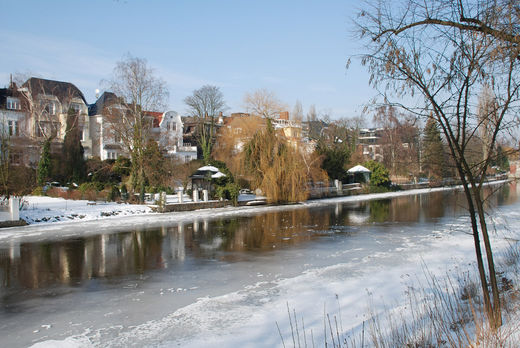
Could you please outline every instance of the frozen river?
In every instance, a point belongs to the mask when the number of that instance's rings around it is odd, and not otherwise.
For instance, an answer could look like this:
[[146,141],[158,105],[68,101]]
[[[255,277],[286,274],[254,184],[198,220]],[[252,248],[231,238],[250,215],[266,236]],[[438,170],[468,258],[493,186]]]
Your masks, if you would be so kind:
[[[89,225],[88,234],[70,225],[41,233],[35,227],[26,235],[0,239],[0,347],[26,347],[35,344],[89,347],[164,346],[203,347],[209,343],[227,346],[281,347],[278,323],[287,343],[290,335],[287,305],[305,320],[305,328],[311,329],[318,346],[322,345],[324,310],[339,317],[344,330],[356,329],[365,320],[369,301],[375,310],[398,302],[407,286],[421,273],[424,264],[434,273],[442,274],[452,267],[464,267],[473,262],[472,239],[460,192],[444,191],[363,202],[343,202],[339,199],[320,203],[250,211],[218,217],[190,215],[192,219],[170,220],[119,227],[117,223]],[[494,236],[497,250],[505,245],[504,239],[512,233],[512,226],[520,226],[520,205],[516,184],[508,184],[490,198],[490,214],[497,232]]]

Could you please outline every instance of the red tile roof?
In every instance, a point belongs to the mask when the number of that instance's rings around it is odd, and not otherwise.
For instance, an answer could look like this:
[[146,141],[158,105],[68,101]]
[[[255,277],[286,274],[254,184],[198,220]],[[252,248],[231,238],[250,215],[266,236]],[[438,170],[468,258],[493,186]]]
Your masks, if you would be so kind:
[[163,115],[164,114],[160,112],[146,111],[145,110],[145,115],[150,116],[154,118],[153,122],[153,126],[158,128],[162,120]]

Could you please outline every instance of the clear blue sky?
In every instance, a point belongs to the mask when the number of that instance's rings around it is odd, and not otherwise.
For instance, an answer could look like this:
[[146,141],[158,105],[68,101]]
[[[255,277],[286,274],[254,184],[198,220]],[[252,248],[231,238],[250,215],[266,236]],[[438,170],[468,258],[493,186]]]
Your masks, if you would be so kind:
[[292,109],[297,99],[302,102],[305,114],[310,104],[315,104],[318,111],[329,111],[333,118],[357,116],[361,114],[363,106],[375,93],[368,85],[368,74],[356,61],[347,72],[345,66],[348,56],[357,54],[360,43],[352,35],[352,20],[356,15],[359,2],[351,0],[294,1],[272,0],[254,1],[216,0],[212,1],[180,0],[159,1],[129,0],[73,0],[53,1],[3,0],[0,31],[0,86],[8,85],[9,73],[29,74],[40,77],[72,82],[82,90],[89,103],[95,102],[95,88],[103,89],[100,80],[109,78],[115,64],[127,54],[147,59],[149,65],[166,81],[170,93],[169,108],[183,113],[186,109],[182,99],[206,83],[221,87],[230,112],[243,111],[243,94],[261,88],[272,90]]

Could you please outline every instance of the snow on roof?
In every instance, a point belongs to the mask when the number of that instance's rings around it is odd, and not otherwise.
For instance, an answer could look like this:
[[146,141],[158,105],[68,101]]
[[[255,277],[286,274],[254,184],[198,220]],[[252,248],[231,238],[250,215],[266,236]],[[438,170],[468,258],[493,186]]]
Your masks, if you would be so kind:
[[365,167],[360,165],[355,165],[357,166],[353,167],[346,172],[350,173],[370,173],[371,171]]
[[218,172],[214,174],[210,177],[213,178],[217,178],[226,177],[226,175],[225,174],[221,172]]
[[216,172],[214,173],[219,172],[219,169],[213,166],[205,166],[198,168],[197,171],[207,171]]

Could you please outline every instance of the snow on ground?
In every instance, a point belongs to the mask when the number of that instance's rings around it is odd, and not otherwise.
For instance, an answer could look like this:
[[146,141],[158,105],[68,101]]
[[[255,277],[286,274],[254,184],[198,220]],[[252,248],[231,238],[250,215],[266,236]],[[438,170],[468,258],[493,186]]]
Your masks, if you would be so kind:
[[[330,266],[312,267],[313,258],[321,251],[309,250],[309,265],[305,271],[295,276],[263,280],[246,285],[243,289],[216,296],[202,296],[193,303],[174,311],[168,315],[127,327],[106,327],[99,330],[69,337],[62,341],[48,341],[37,344],[33,347],[50,347],[60,343],[63,347],[108,346],[152,346],[166,347],[175,346],[206,347],[210,341],[212,345],[266,347],[281,346],[281,340],[275,326],[278,322],[287,346],[292,346],[291,332],[287,314],[287,305],[296,311],[299,322],[304,318],[307,335],[313,330],[314,342],[321,346],[323,342],[323,311],[331,314],[331,321],[336,314],[343,331],[360,331],[364,321],[368,319],[367,311],[369,307],[376,313],[381,313],[388,308],[399,310],[406,291],[413,284],[423,281],[424,265],[428,265],[428,271],[437,277],[443,277],[447,271],[457,269],[464,272],[474,264],[474,254],[472,237],[465,233],[469,222],[467,217],[462,216],[426,226],[427,230],[409,237],[416,227],[396,226],[403,233],[389,234],[383,226],[375,226],[374,234],[363,233],[358,235],[360,245],[346,245],[325,256],[331,259]],[[518,204],[502,207],[490,216],[494,221],[493,246],[497,254],[509,245],[508,240],[518,239],[518,232],[511,228],[520,224]],[[225,208],[194,212],[153,215],[166,219],[193,219],[201,215],[209,217],[263,212],[285,209],[300,209],[301,205],[279,207]],[[348,197],[306,202],[305,206],[384,198],[444,190],[434,189]],[[376,249],[370,243],[370,238],[380,246]],[[117,335],[107,335],[112,331],[116,331]],[[360,256],[351,256],[359,251]]]
[[[125,217],[137,215],[144,215],[152,213],[152,209],[147,205],[143,205],[108,202],[93,202],[85,200],[69,200],[44,196],[24,196],[25,206],[20,212],[20,217],[26,221],[29,225],[62,222],[99,220],[114,217]],[[422,189],[376,194],[371,194],[331,198],[308,201],[301,204],[308,206],[323,204],[329,204],[332,202],[354,202],[377,199],[389,198],[407,195],[411,195],[452,189],[454,188],[436,188],[432,189]],[[262,206],[260,207],[235,207],[234,210],[245,210],[262,212],[272,210],[273,206]],[[200,210],[198,214],[207,215],[211,215],[227,212],[229,208],[219,208],[215,209],[206,209],[204,214]],[[253,200],[259,198],[253,195],[241,195],[238,201]],[[167,203],[178,203],[177,196],[167,196]],[[299,208],[298,204],[291,206],[283,206],[282,209],[290,209]],[[165,215],[175,215],[181,217],[187,213],[170,213]],[[191,202],[189,198],[185,197],[183,202]]]
[[[151,208],[145,205],[121,204],[112,202],[91,204],[85,200],[70,200],[41,196],[25,196],[26,208],[20,212],[20,217],[27,222],[30,226],[14,227],[0,229],[0,242],[9,242],[10,240],[22,238],[29,241],[31,237],[39,239],[46,236],[53,239],[78,235],[94,235],[108,231],[116,232],[120,229],[138,225],[143,226],[152,226],[167,222],[191,221],[199,218],[208,219],[238,216],[249,216],[272,211],[284,211],[308,207],[329,205],[333,203],[342,203],[357,202],[444,191],[461,189],[459,187],[442,187],[373,194],[367,194],[311,200],[299,204],[276,206],[267,205],[215,208],[192,211],[167,213],[161,214],[152,212]],[[175,203],[176,196],[167,196],[167,203]],[[508,181],[498,181],[491,184],[503,184]],[[185,201],[189,201],[187,196]]]
[[20,217],[29,224],[35,224],[61,222],[75,220],[82,220],[84,221],[101,219],[116,216],[125,216],[152,213],[151,208],[145,205],[125,204],[120,204],[113,202],[95,202],[84,200],[69,200],[44,196],[24,196],[25,206],[20,212]]
[[[428,272],[441,279],[448,270],[458,269],[464,273],[474,262],[473,239],[464,232],[470,220],[463,216],[425,226],[426,231],[417,232],[410,236],[416,227],[398,226],[394,233],[388,233],[385,226],[376,226],[373,235],[367,231],[358,235],[360,245],[352,246],[346,245],[327,256],[331,258],[330,266],[312,267],[293,277],[281,278],[255,282],[238,291],[230,292],[223,295],[200,297],[193,303],[174,311],[169,315],[128,327],[106,327],[94,332],[86,330],[84,334],[69,337],[62,341],[47,341],[32,346],[39,348],[53,346],[58,343],[63,347],[102,347],[139,346],[168,347],[176,346],[197,347],[217,346],[226,347],[268,347],[283,346],[275,324],[279,325],[286,346],[292,346],[292,336],[287,313],[287,306],[296,312],[301,331],[303,319],[305,323],[308,344],[311,345],[310,329],[316,346],[323,346],[324,338],[323,326],[324,312],[329,313],[333,326],[336,316],[342,332],[349,331],[360,332],[369,308],[375,313],[382,313],[389,308],[398,312],[405,301],[405,293],[411,285],[424,280],[424,265],[428,265]],[[507,238],[518,238],[518,232],[507,228],[507,223],[515,227],[520,221],[517,204],[502,208],[494,214],[496,231],[493,235],[493,243],[496,254],[508,246]],[[320,250],[311,250],[309,262],[313,263],[312,254],[318,254]],[[117,335],[107,335],[111,331],[117,331]],[[367,242],[379,243],[377,248]],[[358,250],[360,257],[351,256]],[[167,306],[167,297],[162,299]]]

